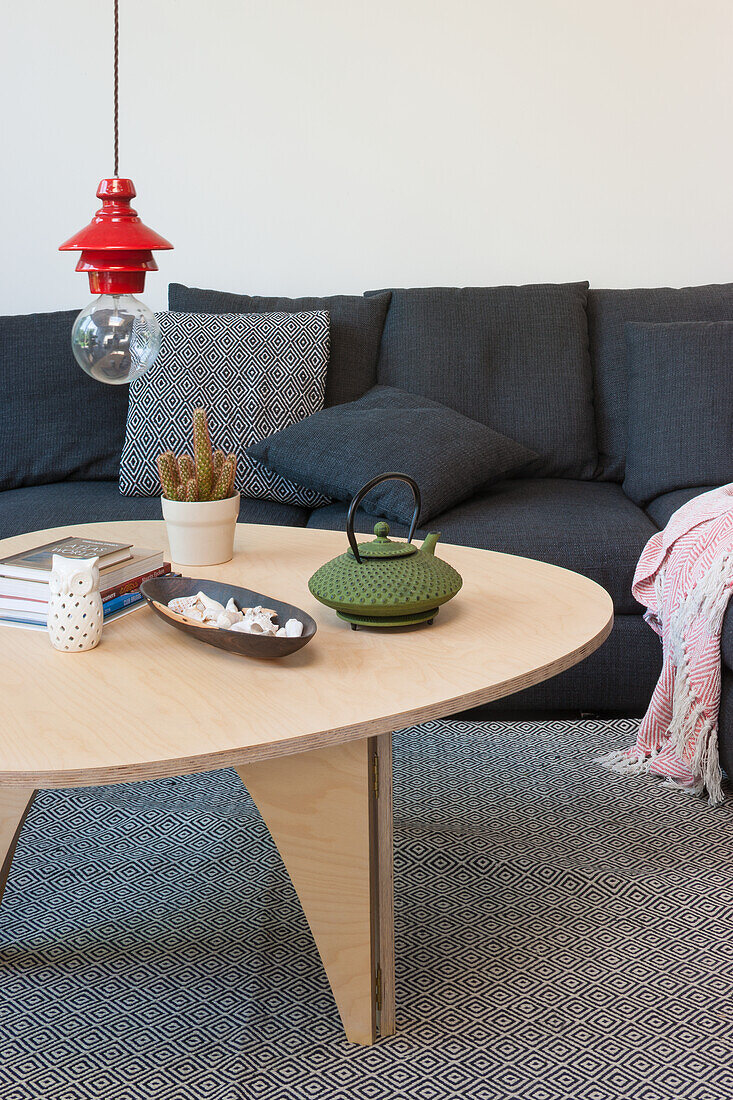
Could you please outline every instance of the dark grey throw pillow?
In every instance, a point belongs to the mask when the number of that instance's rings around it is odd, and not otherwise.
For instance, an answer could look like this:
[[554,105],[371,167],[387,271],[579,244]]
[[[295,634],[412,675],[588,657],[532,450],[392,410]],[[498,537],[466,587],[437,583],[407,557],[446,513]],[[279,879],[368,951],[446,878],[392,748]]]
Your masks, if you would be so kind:
[[[384,472],[395,471],[411,475],[419,485],[422,498],[421,523],[425,523],[484,488],[536,460],[537,455],[520,444],[436,402],[390,387],[376,386],[360,400],[319,412],[249,447],[246,454],[282,476],[335,500],[349,501],[368,480]],[[413,502],[406,485],[389,481],[371,491],[362,506],[372,514],[407,523],[412,516]]]
[[70,480],[115,480],[118,475],[120,455],[124,438],[128,399],[127,386],[102,385],[85,374],[75,361],[71,348],[71,330],[78,311],[65,311],[0,317],[0,491]]
[[733,321],[733,283],[677,288],[590,289],[588,295],[587,310],[591,359],[594,375],[593,383],[601,479],[623,482],[629,415],[629,382],[626,355],[625,326],[630,323],[649,323],[660,324],[690,322]]
[[663,494],[676,489],[726,484],[733,481],[733,322],[692,322],[663,324],[630,323],[626,326],[627,364],[629,375],[629,429],[624,492],[637,503],[643,505]]
[[224,313],[300,313],[314,311],[327,311],[330,316],[330,354],[324,403],[326,407],[357,400],[377,382],[377,362],[384,323],[391,296],[388,291],[371,297],[342,295],[294,298],[254,296],[188,287],[172,282],[169,286],[169,310],[181,312]]
[[586,311],[587,282],[494,287],[445,287],[394,289],[381,344],[377,382],[424,395],[511,437],[540,454],[539,477],[593,478],[597,461]]

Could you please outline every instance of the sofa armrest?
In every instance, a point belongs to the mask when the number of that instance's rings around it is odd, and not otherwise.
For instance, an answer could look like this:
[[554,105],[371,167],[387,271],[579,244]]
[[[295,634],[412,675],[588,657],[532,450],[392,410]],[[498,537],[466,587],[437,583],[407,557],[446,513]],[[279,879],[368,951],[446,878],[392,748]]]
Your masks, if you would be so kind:
[[724,668],[733,671],[733,597],[727,607],[723,622],[721,637],[721,662]]

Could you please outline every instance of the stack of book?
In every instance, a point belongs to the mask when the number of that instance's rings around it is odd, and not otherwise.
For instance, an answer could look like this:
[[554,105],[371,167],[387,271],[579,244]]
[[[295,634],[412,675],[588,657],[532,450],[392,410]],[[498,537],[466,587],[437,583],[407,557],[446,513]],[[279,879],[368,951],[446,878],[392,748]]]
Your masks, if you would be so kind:
[[163,561],[163,552],[122,543],[104,542],[71,536],[52,543],[43,545],[0,560],[0,623],[45,630],[48,616],[49,584],[53,554],[76,558],[99,557],[100,587],[105,621],[118,617],[135,609],[144,600],[139,590],[144,580],[170,573],[170,564]]

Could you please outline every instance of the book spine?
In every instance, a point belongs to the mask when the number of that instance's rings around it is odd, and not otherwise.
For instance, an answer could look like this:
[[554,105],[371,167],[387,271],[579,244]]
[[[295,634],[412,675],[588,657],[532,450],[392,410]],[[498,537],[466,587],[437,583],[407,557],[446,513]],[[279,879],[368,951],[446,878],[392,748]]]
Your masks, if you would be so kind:
[[20,596],[0,594],[0,606],[4,606],[8,605],[12,608],[22,607],[23,609],[43,611],[48,605],[48,599],[32,599]]
[[[165,575],[170,572],[170,563],[163,563],[163,565],[151,571],[145,573],[135,578],[104,590],[100,593],[104,606],[109,601],[115,599],[120,596],[138,592],[142,583],[146,580]],[[48,585],[39,586],[42,590],[42,597],[36,598],[4,594],[1,590],[2,586],[0,582],[0,606],[10,605],[10,608],[27,611],[36,611],[45,615],[48,607]]]
[[[105,620],[114,616],[122,610],[143,602],[145,598],[138,592],[123,595],[103,603],[103,616]],[[38,613],[38,617],[24,617],[21,612],[8,612],[4,614],[0,611],[0,622],[11,622],[25,625],[46,626],[46,615]]]
[[103,616],[106,618],[123,608],[141,602],[144,597],[138,592],[132,592],[106,601],[103,605]]
[[103,603],[120,595],[137,592],[144,581],[165,575],[171,571],[170,563],[163,562],[163,565],[151,571],[145,573],[135,578],[110,588],[105,589],[101,593]]
[[8,623],[14,625],[27,626],[46,630],[46,624],[45,620],[31,619],[26,619],[13,616],[6,616],[0,615],[0,623]]

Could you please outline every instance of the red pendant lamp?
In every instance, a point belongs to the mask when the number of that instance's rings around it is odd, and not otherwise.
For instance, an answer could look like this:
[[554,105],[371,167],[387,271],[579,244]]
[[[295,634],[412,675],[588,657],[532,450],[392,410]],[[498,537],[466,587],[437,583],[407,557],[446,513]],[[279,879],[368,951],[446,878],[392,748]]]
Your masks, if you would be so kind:
[[160,328],[154,313],[133,295],[143,292],[146,272],[158,270],[153,250],[172,249],[171,243],[144,224],[130,204],[136,193],[132,180],[118,177],[118,76],[119,0],[114,0],[114,177],[101,180],[96,195],[103,203],[90,223],[59,247],[59,251],[81,251],[76,270],[88,273],[91,292],[98,296],[77,316],[72,329],[72,347],[76,360],[85,372],[97,380],[111,384],[125,384],[142,375],[154,362],[160,349]]

